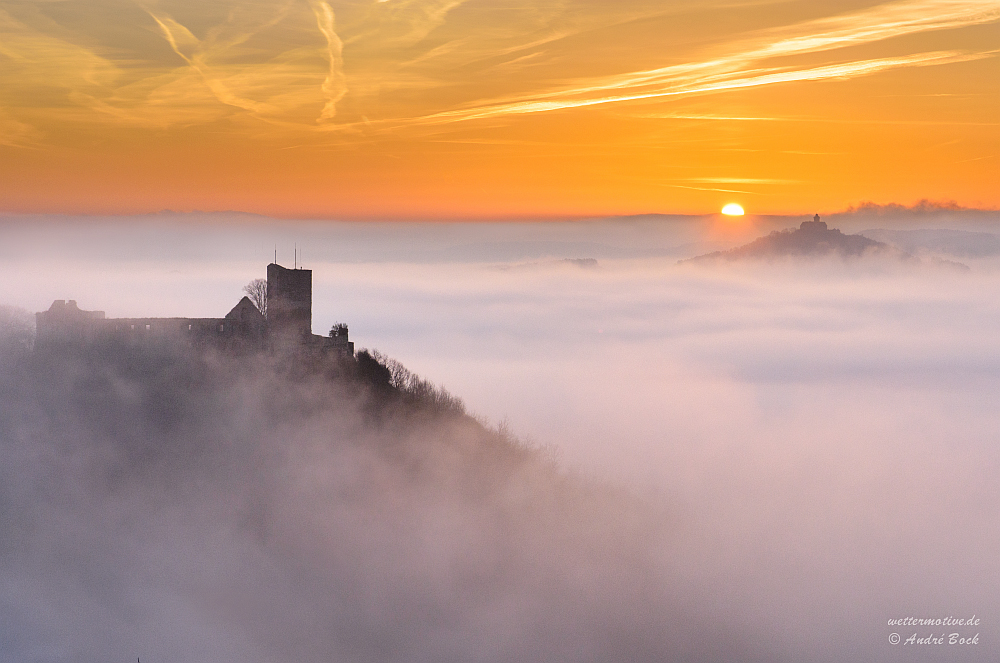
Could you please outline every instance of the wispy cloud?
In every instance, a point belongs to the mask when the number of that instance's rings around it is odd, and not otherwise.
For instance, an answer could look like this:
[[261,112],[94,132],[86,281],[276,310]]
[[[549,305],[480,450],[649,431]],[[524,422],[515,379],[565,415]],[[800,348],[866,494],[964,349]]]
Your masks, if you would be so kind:
[[750,178],[728,177],[706,177],[702,178],[691,178],[686,181],[713,184],[785,184],[796,183],[796,180],[765,178]]
[[202,42],[186,27],[165,14],[147,10],[160,29],[174,52],[195,71],[219,102],[256,113],[265,114],[276,114],[279,107],[252,98],[248,95],[237,92],[239,88],[247,88],[248,79],[243,74],[242,67],[217,66],[213,61],[221,58],[227,51],[251,38],[257,30],[274,24],[284,15],[280,7],[275,16],[256,29],[236,31],[232,34],[224,36],[223,25],[211,31],[209,38]]
[[335,117],[337,104],[347,92],[347,87],[343,69],[343,44],[335,29],[335,18],[333,10],[329,4],[321,0],[310,0],[310,4],[316,16],[317,24],[327,43],[327,56],[329,60],[329,71],[323,83],[322,88],[327,100],[320,114],[319,121],[330,120]]
[[730,90],[797,81],[858,77],[896,68],[954,63],[994,56],[997,52],[940,51],[842,62],[813,67],[777,66],[761,68],[761,63],[778,58],[819,53],[870,43],[921,32],[959,28],[1000,21],[1000,8],[994,0],[917,0],[882,5],[859,12],[810,21],[791,26],[764,31],[729,46],[730,52],[721,56],[664,67],[581,81],[556,89],[523,96],[487,101],[465,108],[433,114],[420,120],[446,122],[545,112],[629,101]]
[[[55,36],[16,19],[9,13],[0,8],[0,55],[7,59],[5,66],[7,73],[16,77],[9,82],[23,84],[25,75],[30,80],[38,79],[46,81],[49,86],[102,86],[111,84],[120,76],[121,70],[114,62],[97,54],[94,50],[69,41],[65,35]],[[10,100],[10,89],[5,96]]]
[[719,57],[656,69],[629,73],[593,81],[579,91],[590,92],[685,81],[696,83],[710,76],[743,71],[761,61],[771,58],[823,52],[851,46],[856,46],[920,32],[966,27],[1000,20],[1000,8],[994,0],[920,0],[900,2],[877,6],[861,12],[816,20],[761,32],[751,38],[729,45],[732,52]]
[[[737,35],[707,29],[683,48],[641,51],[622,43],[631,33],[670,23],[663,16],[674,13],[696,22],[719,10],[718,3],[671,3],[669,10],[640,1],[579,3],[514,0],[500,4],[472,3],[465,0],[264,0],[250,4],[224,0],[219,11],[201,13],[177,0],[139,1],[120,29],[156,33],[155,48],[115,42],[84,21],[63,25],[12,6],[0,9],[0,55],[8,66],[0,70],[0,111],[6,114],[2,141],[9,146],[52,133],[45,129],[61,123],[162,128],[229,121],[240,136],[265,135],[281,147],[311,144],[316,150],[345,141],[413,130],[410,138],[455,133],[451,124],[472,121],[503,122],[506,118],[631,102],[661,100],[806,81],[848,79],[900,69],[963,62],[994,56],[998,51],[968,50],[962,42],[923,52],[893,38],[986,24],[1000,20],[1000,5],[994,0],[908,0]],[[673,112],[663,103],[641,116],[691,120],[812,121],[743,109],[729,112]],[[876,52],[849,49],[884,41]],[[579,72],[597,70],[618,73],[579,77]],[[619,59],[597,57],[605,48]],[[771,26],[783,15],[775,10]]]
[[[340,45],[333,27],[332,11],[326,2],[314,1],[312,7],[289,0],[256,5],[233,7],[223,21],[200,30],[201,37],[158,6],[143,7],[161,37],[179,60],[176,64],[163,61],[129,63],[129,78],[120,84],[85,90],[77,83],[68,84],[70,98],[85,108],[116,123],[161,128],[177,125],[204,124],[229,116],[244,114],[274,124],[307,126],[307,117],[316,118],[316,112],[302,109],[321,108],[320,117],[329,117],[345,90]],[[312,18],[311,39],[317,46],[313,48],[306,39],[278,42],[267,32],[291,16],[292,20],[281,29],[310,33],[306,17]],[[64,108],[58,112],[63,119],[82,120]],[[326,55],[326,72],[317,65]],[[318,47],[325,39],[326,49]]]
[[810,123],[849,124],[935,126],[968,126],[991,127],[1000,126],[1000,122],[972,122],[954,119],[928,120],[857,118],[825,117],[816,115],[790,116],[743,116],[723,115],[708,113],[650,113],[626,113],[627,117],[646,119],[655,119],[701,121],[746,122],[787,122]]
[[413,45],[427,38],[431,32],[445,23],[450,12],[467,2],[467,0],[374,0],[363,17],[359,19],[352,35],[345,40],[345,44],[359,44],[376,45],[388,49],[395,49]]
[[920,32],[960,28],[1000,20],[1000,6],[993,0],[906,0],[885,4],[859,12],[821,19],[788,28],[770,31],[764,36],[782,37],[770,44],[758,46],[748,51],[745,56],[751,59],[829,50],[879,41]]
[[631,101],[709,93],[798,81],[811,81],[829,79],[844,79],[868,75],[891,69],[906,67],[938,65],[976,60],[994,55],[997,51],[982,53],[965,53],[954,51],[924,53],[894,58],[881,58],[802,69],[776,70],[757,70],[743,76],[720,74],[707,75],[699,79],[679,81],[646,91],[593,97],[587,94],[597,90],[589,88],[566,90],[559,94],[542,95],[545,99],[490,104],[477,107],[434,114],[417,120],[431,123],[480,119],[495,117],[555,111]]
[[760,121],[775,121],[800,119],[797,118],[723,115],[710,113],[684,113],[665,112],[661,113],[631,113],[627,115],[630,117],[652,119],[668,119],[702,121],[747,121],[751,122]]
[[742,190],[718,188],[714,187],[701,187],[675,184],[661,183],[660,186],[699,191],[734,193],[750,195],[756,195],[756,192]]
[[40,137],[40,132],[34,127],[11,116],[4,112],[0,112],[0,145],[12,147],[27,147],[37,142]]

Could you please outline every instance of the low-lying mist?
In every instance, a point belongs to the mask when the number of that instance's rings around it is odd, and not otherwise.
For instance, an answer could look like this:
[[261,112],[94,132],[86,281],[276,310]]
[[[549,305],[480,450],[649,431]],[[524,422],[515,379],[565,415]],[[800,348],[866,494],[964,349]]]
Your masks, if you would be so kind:
[[[565,474],[544,454],[449,407],[401,397],[357,376],[353,360],[318,364],[287,358],[208,355],[165,349],[110,356],[45,353],[8,358],[0,382],[0,516],[5,534],[0,556],[4,656],[9,660],[105,661],[138,657],[177,661],[349,661],[657,660],[666,655],[723,660],[751,648],[732,636],[711,638],[696,615],[701,601],[668,592],[670,567],[656,558],[672,536],[668,516],[617,487]],[[735,630],[711,627],[715,635]]]
[[[717,240],[686,230],[675,237],[690,253],[591,255],[544,247],[506,259],[446,260],[315,258],[314,330],[345,320],[358,347],[377,348],[458,396],[488,427],[453,412],[377,406],[368,386],[264,360],[234,363],[211,357],[137,367],[125,361],[74,361],[40,370],[36,362],[6,362],[0,416],[3,530],[0,652],[10,660],[368,661],[493,660],[887,661],[994,660],[1000,636],[995,561],[1000,553],[1000,425],[1000,284],[994,256],[966,251],[967,273],[923,260],[912,263],[829,260],[677,265]],[[225,313],[262,264],[163,256],[104,264],[65,260],[49,263],[44,277],[9,301],[39,311],[57,297],[117,315],[156,310],[157,294],[166,292],[180,315],[186,296],[207,315]],[[892,644],[889,637],[951,633],[980,637],[977,645]],[[980,618],[977,627],[888,626],[891,618]],[[505,251],[538,230],[496,238]],[[910,226],[894,218],[895,230],[935,225],[923,215]],[[885,227],[862,217],[844,232]],[[647,242],[672,243],[665,230]]]

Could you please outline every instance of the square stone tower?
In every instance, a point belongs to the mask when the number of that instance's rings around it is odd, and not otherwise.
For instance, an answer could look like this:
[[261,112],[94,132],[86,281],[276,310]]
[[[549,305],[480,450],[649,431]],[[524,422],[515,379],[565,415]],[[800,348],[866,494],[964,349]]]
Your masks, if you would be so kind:
[[269,333],[273,339],[300,342],[311,335],[312,270],[298,269],[288,269],[273,263],[267,266],[267,325]]

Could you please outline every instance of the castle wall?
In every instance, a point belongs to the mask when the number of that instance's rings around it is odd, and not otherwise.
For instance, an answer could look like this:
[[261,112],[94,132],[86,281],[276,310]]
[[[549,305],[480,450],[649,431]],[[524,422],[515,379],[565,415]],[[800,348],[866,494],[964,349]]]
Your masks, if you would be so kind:
[[266,347],[290,349],[307,348],[313,351],[352,354],[354,344],[349,341],[346,324],[339,328],[329,337],[314,336],[311,332],[312,270],[288,269],[272,263],[267,269],[268,283],[267,320],[248,297],[244,297],[224,318],[106,318],[103,311],[80,310],[75,301],[55,300],[49,310],[36,314],[36,349],[43,350],[60,346],[78,347],[103,344],[126,347],[162,343],[185,342],[197,345],[212,345],[233,350],[258,350]]
[[47,311],[36,313],[36,347],[52,344],[85,343],[93,342],[99,334],[105,319],[105,313],[101,311],[86,311],[79,308],[75,300],[55,300]]
[[104,321],[105,336],[128,342],[137,343],[149,340],[203,340],[222,339],[234,336],[234,325],[224,318],[117,318]]

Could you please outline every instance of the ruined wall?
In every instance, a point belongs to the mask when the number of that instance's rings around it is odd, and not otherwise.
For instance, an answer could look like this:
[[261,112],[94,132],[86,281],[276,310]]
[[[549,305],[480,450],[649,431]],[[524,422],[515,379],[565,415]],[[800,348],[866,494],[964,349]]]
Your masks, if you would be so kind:
[[353,344],[348,341],[346,325],[330,338],[311,335],[312,270],[288,269],[272,263],[267,269],[268,283],[268,314],[266,319],[248,297],[244,297],[224,318],[106,318],[104,311],[82,311],[75,301],[55,300],[49,310],[36,314],[37,341],[36,348],[44,351],[49,348],[68,347],[106,346],[112,348],[182,342],[198,345],[212,345],[226,350],[257,351],[267,348],[288,350],[298,348],[317,351],[353,354]]
[[105,321],[105,313],[101,311],[86,311],[79,308],[75,300],[55,300],[47,311],[36,313],[36,347],[76,343],[86,344],[94,341],[101,332]]

